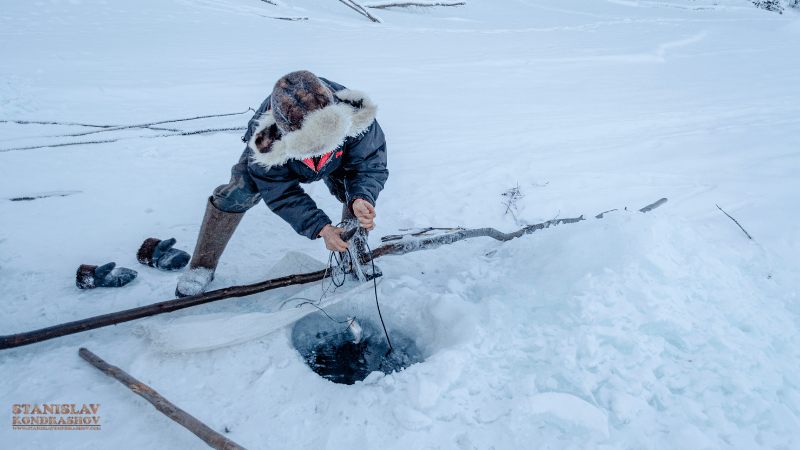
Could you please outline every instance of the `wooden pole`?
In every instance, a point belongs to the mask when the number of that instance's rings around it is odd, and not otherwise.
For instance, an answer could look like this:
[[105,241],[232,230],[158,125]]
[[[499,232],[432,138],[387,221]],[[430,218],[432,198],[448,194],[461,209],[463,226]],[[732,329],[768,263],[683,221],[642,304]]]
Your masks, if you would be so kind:
[[[503,233],[493,228],[464,229],[439,235],[410,240],[403,240],[382,246],[372,251],[370,255],[364,255],[362,263],[387,255],[399,255],[425,249],[433,249],[442,245],[451,244],[465,239],[477,237],[490,237],[499,241],[504,242],[544,229],[561,224],[575,223],[584,220],[583,215],[577,218],[556,219],[537,224],[531,225],[512,233]],[[667,198],[663,198],[639,210],[644,213],[648,212],[667,202]],[[595,218],[602,218],[603,212]]]
[[[246,296],[286,286],[309,283],[321,280],[330,276],[329,270],[325,269],[305,274],[292,275],[243,286],[234,286],[198,295],[163,302],[67,323],[29,332],[14,335],[0,336],[0,350],[22,346],[67,335],[156,315],[229,298]],[[504,233],[492,228],[468,229],[438,235],[400,241],[384,245],[363,256],[361,262],[365,263],[386,255],[399,255],[421,250],[432,249],[473,237],[489,237],[503,242],[560,224],[575,223],[586,219],[581,216],[577,218],[552,220],[528,226],[513,233]],[[638,211],[647,212],[665,203],[667,199],[660,200]]]
[[249,285],[228,287],[198,295],[181,298],[90,318],[62,324],[29,332],[5,336],[0,336],[0,349],[13,348],[76,333],[134,320],[141,318],[174,311],[208,303],[228,298],[246,296],[282,287],[298,284],[303,284],[321,280],[329,276],[329,271],[327,269],[305,274],[286,276]]
[[425,237],[418,239],[406,240],[384,245],[372,251],[370,255],[363,255],[362,264],[381,256],[390,255],[400,255],[416,251],[438,248],[443,245],[450,244],[470,238],[479,237],[490,237],[499,241],[503,242],[517,238],[535,231],[566,223],[575,223],[584,220],[583,215],[577,218],[553,220],[529,226],[512,233],[503,233],[493,228],[465,229],[434,236]]
[[108,376],[113,377],[150,403],[158,410],[174,421],[181,425],[203,440],[211,447],[218,450],[247,450],[221,435],[194,417],[173,404],[159,394],[153,389],[137,380],[118,367],[110,365],[86,348],[80,348],[79,355]]

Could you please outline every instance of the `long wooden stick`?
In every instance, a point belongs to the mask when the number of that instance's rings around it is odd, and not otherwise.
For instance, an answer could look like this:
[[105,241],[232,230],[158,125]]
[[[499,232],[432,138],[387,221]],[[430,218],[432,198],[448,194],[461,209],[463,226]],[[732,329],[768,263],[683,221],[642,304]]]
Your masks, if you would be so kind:
[[[575,223],[584,220],[583,215],[577,218],[556,219],[537,224],[531,225],[512,233],[503,233],[493,228],[466,229],[420,239],[404,240],[390,244],[384,245],[372,251],[371,255],[365,255],[362,259],[362,263],[387,255],[399,255],[421,250],[433,249],[443,245],[449,244],[473,237],[490,237],[499,241],[504,242],[544,229],[561,224]],[[663,198],[639,210],[644,213],[648,212],[667,202],[667,198]],[[602,214],[595,217],[602,218]]]
[[404,240],[382,246],[372,251],[371,255],[365,255],[362,259],[362,263],[387,255],[400,255],[421,250],[434,249],[444,245],[475,237],[489,237],[502,242],[508,241],[536,231],[561,224],[574,223],[584,220],[583,215],[577,218],[552,220],[538,224],[532,225],[512,233],[503,233],[493,228],[467,229],[419,239]]
[[288,276],[265,281],[249,285],[228,287],[198,295],[181,298],[90,318],[67,323],[29,332],[0,337],[0,349],[13,348],[80,332],[134,320],[141,318],[174,311],[208,303],[228,298],[246,296],[282,287],[319,281],[330,275],[326,269],[305,274]]
[[181,425],[203,440],[211,447],[218,450],[247,450],[221,435],[194,417],[173,404],[159,394],[153,389],[137,380],[121,369],[109,364],[86,348],[80,348],[79,355],[108,376],[113,377],[150,403],[158,410],[174,421]]
[[[328,269],[304,274],[292,275],[243,286],[234,286],[202,294],[158,303],[58,325],[38,330],[12,335],[0,336],[0,350],[17,347],[80,332],[134,320],[141,318],[174,311],[229,298],[246,296],[286,286],[309,283],[321,280],[330,276]],[[362,258],[362,264],[386,255],[399,255],[421,250],[433,249],[448,244],[475,237],[489,237],[503,242],[560,224],[575,223],[586,219],[581,216],[577,218],[552,220],[529,226],[512,233],[503,233],[493,228],[468,229],[417,239],[402,240],[381,246]],[[665,203],[667,199],[662,199],[639,210],[641,212],[647,212]]]

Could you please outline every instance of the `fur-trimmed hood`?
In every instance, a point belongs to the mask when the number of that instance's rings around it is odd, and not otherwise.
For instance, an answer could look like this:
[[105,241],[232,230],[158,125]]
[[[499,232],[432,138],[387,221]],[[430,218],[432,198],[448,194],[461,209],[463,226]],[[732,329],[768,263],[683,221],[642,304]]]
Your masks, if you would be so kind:
[[[345,89],[334,93],[334,102],[307,115],[300,129],[281,135],[276,125],[271,111],[266,111],[257,120],[257,126],[247,144],[252,152],[252,161],[267,168],[285,163],[290,159],[301,160],[326,154],[336,149],[349,137],[355,137],[367,130],[376,118],[377,107],[364,92]],[[257,144],[258,139],[260,146],[264,149],[259,152]]]

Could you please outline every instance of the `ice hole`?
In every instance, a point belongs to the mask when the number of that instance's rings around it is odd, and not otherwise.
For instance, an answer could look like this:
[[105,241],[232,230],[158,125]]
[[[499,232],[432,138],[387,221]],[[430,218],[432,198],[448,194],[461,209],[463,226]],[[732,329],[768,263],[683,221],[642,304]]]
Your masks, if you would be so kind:
[[352,385],[357,381],[364,380],[371,372],[378,371],[388,374],[405,369],[411,365],[423,361],[423,357],[414,340],[398,330],[389,330],[393,351],[386,357],[389,347],[380,322],[375,323],[369,319],[355,318],[363,332],[361,339],[356,343],[353,334],[348,327],[347,318],[333,315],[332,320],[319,311],[296,322],[292,330],[292,342],[311,369],[320,376],[336,383]]

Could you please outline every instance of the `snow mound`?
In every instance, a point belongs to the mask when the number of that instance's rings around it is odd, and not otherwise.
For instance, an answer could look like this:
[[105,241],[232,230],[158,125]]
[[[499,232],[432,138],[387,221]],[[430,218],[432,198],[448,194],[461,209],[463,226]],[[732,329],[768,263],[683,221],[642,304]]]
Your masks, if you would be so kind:
[[[594,448],[605,439],[660,448],[717,448],[720,442],[754,443],[760,441],[790,447],[799,443],[795,425],[799,409],[800,361],[795,350],[800,342],[793,314],[786,309],[790,301],[777,281],[787,273],[775,266],[762,248],[742,238],[740,247],[702,238],[687,221],[654,213],[616,211],[602,218],[552,228],[505,243],[474,240],[384,262],[388,274],[399,270],[405,275],[382,285],[388,326],[405,323],[404,330],[416,329],[415,339],[427,352],[425,361],[389,378],[368,381],[378,385],[391,381],[393,390],[408,394],[386,394],[386,399],[409,407],[391,410],[401,427],[433,433],[455,432],[450,421],[454,415],[483,429],[506,429],[514,436],[496,444],[501,448],[566,448],[563,438],[582,448]],[[477,447],[493,444],[475,430],[458,438]]]
[[[654,437],[665,440],[654,448],[712,448],[725,436],[743,442],[798,443],[798,435],[792,428],[798,412],[799,361],[796,352],[800,339],[780,293],[761,248],[745,243],[736,249],[701,238],[685,221],[652,213],[615,212],[604,218],[546,230],[502,245],[491,257],[477,258],[460,271],[453,263],[448,291],[465,301],[479,304],[484,313],[473,334],[458,346],[434,351],[437,357],[465,347],[472,356],[455,368],[461,376],[442,393],[435,410],[460,387],[474,393],[466,401],[478,422],[492,423],[508,416],[520,433],[529,432],[530,422],[545,422],[539,437],[564,434],[594,441],[593,435],[622,437],[627,442],[653,442]],[[497,392],[516,392],[512,399],[502,402],[495,401]],[[463,267],[465,258],[456,257]]]

